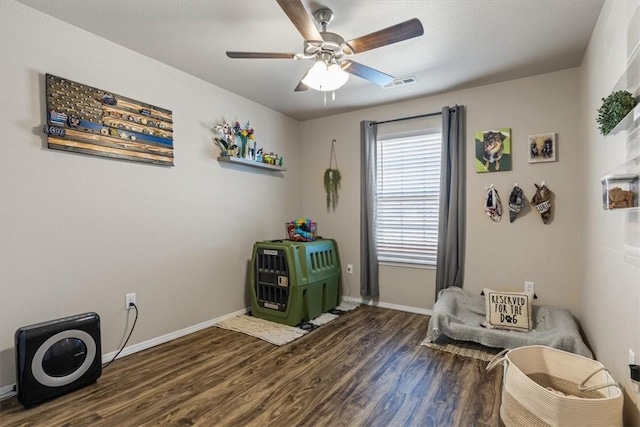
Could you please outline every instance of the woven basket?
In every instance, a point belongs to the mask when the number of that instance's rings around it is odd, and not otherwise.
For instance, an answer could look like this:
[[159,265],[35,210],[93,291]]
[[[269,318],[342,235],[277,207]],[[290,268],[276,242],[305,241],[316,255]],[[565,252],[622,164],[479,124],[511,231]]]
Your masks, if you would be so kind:
[[[596,361],[577,355],[545,346],[528,346],[505,351],[497,355],[487,367],[488,371],[500,364],[504,364],[504,375],[500,416],[506,427],[514,426],[555,427],[622,426],[623,393],[602,364]],[[555,392],[546,388],[552,388]]]

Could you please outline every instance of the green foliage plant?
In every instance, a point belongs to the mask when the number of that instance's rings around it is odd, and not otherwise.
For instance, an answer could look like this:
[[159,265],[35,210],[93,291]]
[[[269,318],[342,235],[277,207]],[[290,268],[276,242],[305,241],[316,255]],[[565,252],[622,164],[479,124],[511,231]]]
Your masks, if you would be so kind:
[[602,98],[603,104],[598,110],[598,116],[596,120],[600,126],[599,128],[603,136],[609,134],[615,127],[636,105],[636,101],[632,94],[627,91],[621,90],[611,93],[607,98]]
[[325,170],[324,177],[324,187],[326,194],[326,203],[328,213],[332,208],[335,213],[335,209],[338,203],[338,197],[339,199],[338,191],[341,185],[341,176],[340,172],[337,168],[335,169],[330,168]]

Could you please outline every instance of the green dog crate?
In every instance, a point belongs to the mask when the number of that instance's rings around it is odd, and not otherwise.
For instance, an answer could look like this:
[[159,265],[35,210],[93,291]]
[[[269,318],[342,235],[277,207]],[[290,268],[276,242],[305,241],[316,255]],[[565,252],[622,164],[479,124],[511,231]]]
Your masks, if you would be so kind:
[[341,274],[340,258],[336,241],[332,239],[322,239],[310,242],[296,242],[288,240],[256,242],[253,247],[252,264],[250,275],[250,291],[252,312],[254,316],[267,320],[294,326],[314,318],[338,306]]

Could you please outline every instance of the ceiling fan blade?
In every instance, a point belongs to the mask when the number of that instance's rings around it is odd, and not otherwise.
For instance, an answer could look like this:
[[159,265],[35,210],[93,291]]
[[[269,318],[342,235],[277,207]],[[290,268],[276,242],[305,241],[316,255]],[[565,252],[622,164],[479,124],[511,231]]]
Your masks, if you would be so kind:
[[295,59],[295,54],[289,53],[282,53],[260,52],[243,52],[227,51],[226,54],[229,58],[238,59]]
[[342,62],[342,67],[345,71],[349,73],[367,80],[377,84],[380,86],[384,86],[390,83],[394,80],[394,77],[354,61],[347,60]]
[[348,42],[348,45],[352,48],[354,53],[359,53],[398,42],[423,35],[424,31],[422,24],[416,17],[412,19],[381,30],[359,37]]
[[285,13],[289,18],[305,40],[313,40],[322,41],[323,39],[310,16],[309,16],[300,0],[276,0]]

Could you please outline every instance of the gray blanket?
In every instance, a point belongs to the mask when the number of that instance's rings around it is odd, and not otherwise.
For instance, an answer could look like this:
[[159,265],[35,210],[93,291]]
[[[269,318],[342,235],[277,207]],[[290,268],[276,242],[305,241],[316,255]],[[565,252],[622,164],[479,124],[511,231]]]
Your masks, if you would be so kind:
[[484,296],[470,295],[459,288],[455,287],[443,290],[433,308],[433,314],[430,320],[427,341],[435,342],[442,334],[456,340],[477,342],[486,346],[510,349],[523,346],[534,345],[544,345],[584,356],[593,359],[592,353],[582,340],[576,321],[568,310],[549,306],[533,306],[532,317],[534,329],[526,332],[492,329],[481,326],[486,321]]

